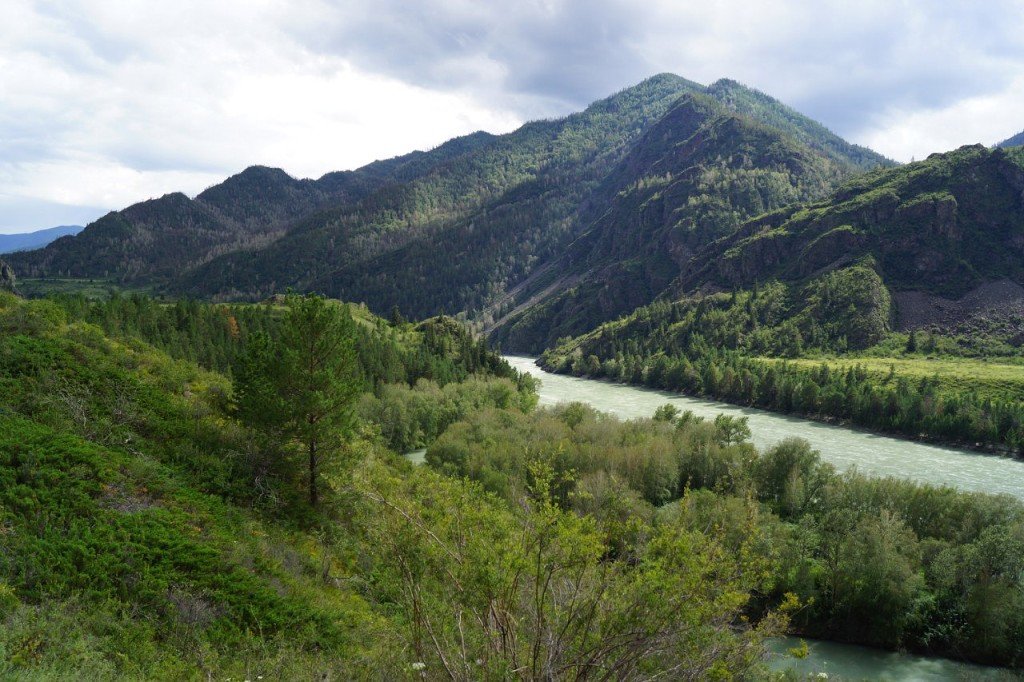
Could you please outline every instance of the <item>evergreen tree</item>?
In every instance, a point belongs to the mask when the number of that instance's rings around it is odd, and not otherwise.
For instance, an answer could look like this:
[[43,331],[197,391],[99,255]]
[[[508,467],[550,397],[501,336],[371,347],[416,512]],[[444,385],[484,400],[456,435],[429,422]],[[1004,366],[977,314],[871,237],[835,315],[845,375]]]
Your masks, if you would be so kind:
[[274,345],[264,336],[252,344],[239,373],[237,384],[239,415],[249,423],[268,433],[280,433],[302,445],[308,461],[308,492],[310,505],[317,506],[319,499],[318,479],[322,463],[339,452],[352,423],[352,410],[361,385],[354,342],[354,324],[343,308],[317,295],[310,294],[303,296],[291,295],[285,300],[288,309],[280,340]]
[[910,334],[909,334],[905,350],[908,353],[915,353],[918,349],[918,345],[917,334],[916,330],[911,330]]

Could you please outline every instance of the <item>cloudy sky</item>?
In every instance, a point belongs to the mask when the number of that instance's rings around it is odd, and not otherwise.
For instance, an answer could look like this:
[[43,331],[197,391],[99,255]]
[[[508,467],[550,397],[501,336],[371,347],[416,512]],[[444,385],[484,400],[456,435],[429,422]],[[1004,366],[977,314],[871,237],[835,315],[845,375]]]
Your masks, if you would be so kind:
[[505,133],[528,119],[563,115],[658,72],[669,71],[706,84],[727,76],[767,92],[852,140],[904,162],[975,141],[990,145],[1024,128],[1024,4],[1018,0],[841,0],[684,1],[679,0],[520,0],[516,2],[473,0],[181,0],[154,2],[139,0],[1,0],[0,5],[0,233],[89,221],[112,209],[178,189],[193,194],[250,164],[276,165],[299,177],[310,177],[437,144],[453,136],[480,129]]

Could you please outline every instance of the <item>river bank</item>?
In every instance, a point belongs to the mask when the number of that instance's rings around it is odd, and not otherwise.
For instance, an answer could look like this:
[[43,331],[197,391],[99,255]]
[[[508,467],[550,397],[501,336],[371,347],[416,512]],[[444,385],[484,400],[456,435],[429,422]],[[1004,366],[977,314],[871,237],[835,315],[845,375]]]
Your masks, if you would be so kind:
[[946,485],[969,491],[1011,495],[1024,500],[1024,461],[957,448],[892,437],[861,429],[835,425],[803,418],[647,388],[551,373],[535,365],[536,357],[509,355],[505,359],[518,370],[528,372],[542,381],[539,393],[541,406],[578,400],[626,419],[651,416],[658,407],[667,403],[709,419],[721,414],[747,418],[752,432],[752,442],[760,448],[768,448],[787,437],[798,436],[805,439],[839,470],[855,469],[867,474],[905,478],[934,485]]

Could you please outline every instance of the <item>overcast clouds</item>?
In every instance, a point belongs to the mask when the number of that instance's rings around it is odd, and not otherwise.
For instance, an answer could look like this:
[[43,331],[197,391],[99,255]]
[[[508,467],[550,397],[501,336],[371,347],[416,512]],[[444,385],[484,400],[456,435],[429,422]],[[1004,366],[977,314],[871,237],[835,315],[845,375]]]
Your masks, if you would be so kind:
[[89,220],[110,209],[179,189],[192,194],[255,162],[282,167],[296,176],[315,176],[435,144],[478,128],[503,133],[532,118],[562,115],[657,72],[670,71],[705,84],[726,76],[768,92],[848,138],[902,161],[974,142],[992,144],[1024,128],[1024,3],[1013,1],[710,2],[610,0],[491,2],[467,0],[277,0],[141,2],[104,0],[44,2],[5,0],[0,5],[0,233]]

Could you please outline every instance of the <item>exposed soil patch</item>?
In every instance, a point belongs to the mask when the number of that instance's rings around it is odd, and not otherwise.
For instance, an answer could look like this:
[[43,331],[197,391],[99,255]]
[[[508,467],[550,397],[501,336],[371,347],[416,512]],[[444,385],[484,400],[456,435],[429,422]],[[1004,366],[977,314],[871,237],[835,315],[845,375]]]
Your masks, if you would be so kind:
[[893,297],[898,313],[897,329],[904,331],[933,325],[946,329],[950,329],[982,315],[1024,315],[1024,287],[1012,281],[1004,279],[980,285],[958,300],[951,300],[919,291],[894,292]]

